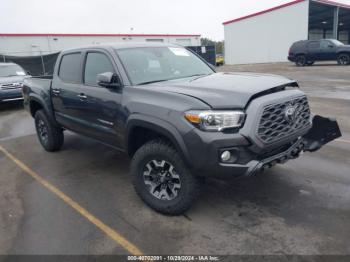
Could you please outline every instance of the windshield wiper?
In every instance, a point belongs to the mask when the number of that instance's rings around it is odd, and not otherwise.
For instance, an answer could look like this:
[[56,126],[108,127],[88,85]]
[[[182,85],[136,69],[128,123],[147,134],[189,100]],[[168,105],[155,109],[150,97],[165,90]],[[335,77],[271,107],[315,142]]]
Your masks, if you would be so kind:
[[198,79],[206,76],[210,75],[212,74],[193,74],[195,75],[187,76],[188,77],[197,77],[189,81],[191,82]]
[[193,74],[195,75],[186,76],[186,78],[189,77],[201,76],[205,76],[210,74]]
[[198,78],[195,79],[198,79],[200,77],[203,77],[211,74],[193,74],[195,75],[186,76],[182,76],[177,78],[173,78],[160,80],[156,80],[144,82],[137,84],[138,85],[144,85],[154,83],[168,81],[179,79],[186,78],[194,77],[198,76]]
[[138,85],[143,85],[155,83],[160,82],[168,81],[170,79],[164,79],[162,80],[158,80],[148,81],[137,84]]

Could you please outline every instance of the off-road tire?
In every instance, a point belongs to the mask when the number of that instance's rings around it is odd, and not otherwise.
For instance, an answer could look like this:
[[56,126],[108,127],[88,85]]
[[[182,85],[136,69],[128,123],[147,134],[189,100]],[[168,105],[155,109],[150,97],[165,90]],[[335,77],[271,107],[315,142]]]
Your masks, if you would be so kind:
[[[58,151],[62,146],[64,142],[64,136],[62,128],[58,127],[51,122],[43,110],[38,110],[35,114],[35,126],[37,134],[39,141],[45,150],[51,152]],[[44,136],[43,132],[47,134]],[[42,130],[44,129],[45,131]]]
[[306,64],[307,66],[307,60],[305,55],[298,55],[296,58],[295,62],[296,66],[301,67],[305,66]]
[[341,53],[343,54],[339,54],[337,60],[338,64],[341,65],[349,65],[350,63],[350,55],[345,53]]
[[[132,159],[130,172],[131,172],[134,187],[137,193],[146,204],[157,212],[168,215],[178,215],[182,214],[189,209],[192,204],[199,194],[200,190],[201,179],[191,174],[178,152],[170,145],[166,142],[161,140],[153,140],[146,143],[137,150]],[[177,195],[173,200],[159,199],[152,194],[145,183],[144,176],[144,171],[146,164],[155,159],[160,161],[163,160],[172,164],[175,169],[178,176],[179,176],[181,183],[181,188],[177,191]]]

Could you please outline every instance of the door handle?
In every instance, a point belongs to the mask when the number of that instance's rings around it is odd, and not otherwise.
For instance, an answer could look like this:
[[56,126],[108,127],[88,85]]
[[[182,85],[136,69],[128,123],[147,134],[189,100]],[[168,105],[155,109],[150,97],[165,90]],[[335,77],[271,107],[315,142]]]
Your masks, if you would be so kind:
[[59,95],[61,91],[58,89],[52,89],[52,93],[55,95]]
[[80,100],[86,100],[87,98],[88,97],[84,94],[80,94],[76,96],[80,98]]

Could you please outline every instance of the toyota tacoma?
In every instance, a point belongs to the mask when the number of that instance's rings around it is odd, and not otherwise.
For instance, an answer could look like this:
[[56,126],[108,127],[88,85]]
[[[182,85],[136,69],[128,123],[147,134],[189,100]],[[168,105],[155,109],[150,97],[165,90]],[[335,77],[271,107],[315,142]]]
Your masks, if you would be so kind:
[[64,131],[69,130],[98,140],[129,155],[132,160],[130,170],[135,190],[144,202],[155,210],[164,214],[177,215],[186,211],[198,195],[203,177],[213,176],[218,177],[253,175],[262,170],[298,157],[302,151],[315,151],[325,144],[341,135],[336,120],[311,115],[307,98],[296,82],[284,77],[273,75],[249,73],[216,73],[212,66],[190,51],[180,46],[151,43],[124,43],[126,44],[87,47],[63,51],[58,57],[52,77],[26,79],[23,89],[25,107],[34,118],[38,138],[45,151],[58,151],[64,142]]

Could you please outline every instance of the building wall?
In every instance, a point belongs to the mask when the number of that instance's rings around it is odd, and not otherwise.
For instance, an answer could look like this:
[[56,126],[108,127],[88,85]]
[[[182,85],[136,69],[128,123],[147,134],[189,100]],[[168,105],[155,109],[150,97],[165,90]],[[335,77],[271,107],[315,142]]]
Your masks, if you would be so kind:
[[299,40],[304,40],[308,38],[308,24],[309,4],[307,0],[296,4],[242,20],[224,25],[225,41],[225,60],[226,64],[240,64],[257,63],[280,62],[287,61],[288,51],[292,43]]
[[181,45],[196,46],[200,45],[200,36],[126,36],[54,36],[8,36],[0,35],[0,54],[4,54],[22,56],[29,56],[34,55],[47,54],[61,51],[65,49],[90,45],[97,45],[102,43],[123,42],[140,42],[149,41],[180,44]]

